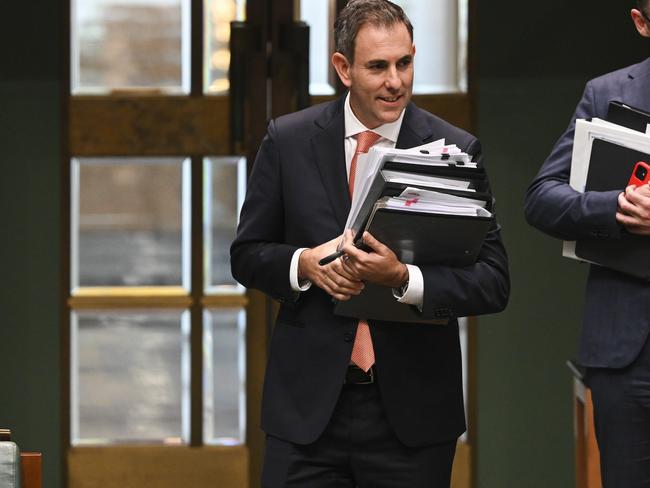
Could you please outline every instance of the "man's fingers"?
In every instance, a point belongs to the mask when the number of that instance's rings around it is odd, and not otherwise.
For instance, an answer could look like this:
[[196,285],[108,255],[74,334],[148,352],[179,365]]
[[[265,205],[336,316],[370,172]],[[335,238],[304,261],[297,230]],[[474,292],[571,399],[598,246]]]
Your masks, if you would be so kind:
[[622,213],[642,219],[647,219],[650,213],[642,204],[636,204],[635,201],[647,204],[646,199],[635,194],[634,190],[630,190],[631,186],[625,190],[625,194],[618,195],[618,205],[622,212]]
[[346,255],[341,258],[341,265],[342,269],[346,272],[348,276],[355,280],[361,280],[362,278],[360,272],[359,266],[357,262],[350,259],[349,256]]
[[334,270],[329,270],[325,275],[325,281],[330,289],[336,292],[350,293],[357,294],[363,289],[363,282],[348,279],[333,271]]
[[635,188],[634,193],[635,193],[640,196],[645,197],[650,197],[650,182]]
[[360,281],[358,274],[354,269],[347,255],[344,255],[333,263],[332,264],[332,268],[335,272],[344,277],[352,281]]
[[375,238],[368,232],[364,232],[363,237],[363,242],[375,252],[382,255],[386,255],[386,251],[390,251],[390,249]]
[[641,219],[636,216],[625,214],[617,211],[616,218],[617,222],[625,226],[626,230],[631,233],[641,235],[646,235],[650,234],[650,223],[646,220]]

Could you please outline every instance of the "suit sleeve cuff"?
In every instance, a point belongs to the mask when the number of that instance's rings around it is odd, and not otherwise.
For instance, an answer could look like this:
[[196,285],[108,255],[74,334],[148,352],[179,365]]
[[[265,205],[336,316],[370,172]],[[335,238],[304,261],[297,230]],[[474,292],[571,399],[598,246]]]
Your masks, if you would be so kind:
[[408,278],[409,282],[402,296],[399,294],[399,290],[393,289],[393,294],[398,302],[416,306],[422,310],[424,290],[424,281],[422,273],[419,267],[414,265],[406,264],[409,276]]
[[303,280],[299,281],[298,276],[298,270],[299,258],[302,252],[308,248],[298,248],[294,253],[291,260],[289,273],[289,277],[292,290],[298,292],[307,291],[311,287],[312,283],[307,280]]

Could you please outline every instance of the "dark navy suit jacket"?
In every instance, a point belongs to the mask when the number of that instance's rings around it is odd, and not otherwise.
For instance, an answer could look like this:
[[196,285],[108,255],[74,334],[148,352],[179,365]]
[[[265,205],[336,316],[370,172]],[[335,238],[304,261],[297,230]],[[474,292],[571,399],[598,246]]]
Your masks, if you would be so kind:
[[[344,97],[336,101],[319,105],[271,121],[253,167],[236,237],[231,248],[232,275],[245,286],[258,289],[280,301],[281,305],[272,336],[263,393],[262,426],[267,433],[299,444],[311,443],[318,438],[329,421],[341,391],[356,332],[357,320],[334,315],[332,298],[315,286],[298,295],[290,288],[289,269],[292,256],[298,248],[317,246],[342,234],[350,206],[344,151]],[[507,259],[496,222],[489,232],[475,264],[464,268],[422,266],[424,281],[423,320],[447,314],[451,321],[446,325],[409,324],[371,321],[370,328],[376,355],[377,381],[389,421],[402,442],[412,447],[454,440],[465,430],[458,327],[456,317],[501,311],[505,307],[509,291]],[[481,146],[473,136],[410,104],[406,110],[397,143],[398,148],[412,147],[443,138],[470,153],[480,156]]]
[[[588,82],[569,127],[559,140],[529,188],[525,200],[525,215],[529,223],[550,235],[561,239],[572,240],[584,238],[617,239],[623,231],[616,222],[617,198],[622,189],[608,192],[592,192],[578,193],[569,186],[575,119],[592,117],[606,118],[609,101],[617,100],[650,112],[650,58],[645,61],[596,78]],[[608,269],[593,265],[589,273],[578,360],[583,366],[617,368],[627,366],[636,358],[650,331],[650,283]]]

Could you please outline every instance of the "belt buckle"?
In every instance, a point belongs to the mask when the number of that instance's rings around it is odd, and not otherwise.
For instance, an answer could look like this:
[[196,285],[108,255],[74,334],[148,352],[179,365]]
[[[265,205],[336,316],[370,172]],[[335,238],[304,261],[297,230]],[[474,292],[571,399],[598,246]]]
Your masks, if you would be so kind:
[[358,370],[355,375],[363,375],[366,377],[370,376],[368,380],[358,381],[350,381],[344,380],[344,384],[357,385],[363,385],[372,384],[375,382],[374,373],[374,368],[372,367],[367,371],[369,372],[364,372],[362,369],[355,365],[350,366]]
[[356,384],[359,384],[363,385],[368,384],[373,384],[374,382],[374,368],[372,367],[367,371],[369,372],[364,372],[370,376],[370,379],[367,381],[363,381]]

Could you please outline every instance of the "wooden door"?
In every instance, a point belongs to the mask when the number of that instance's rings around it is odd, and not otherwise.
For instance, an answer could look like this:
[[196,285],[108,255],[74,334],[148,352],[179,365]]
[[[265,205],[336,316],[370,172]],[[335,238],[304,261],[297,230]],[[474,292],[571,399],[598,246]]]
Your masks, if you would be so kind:
[[[323,83],[310,90],[309,32],[327,54],[313,59],[328,66],[332,49],[331,26],[344,1],[256,0],[149,0],[142,2],[107,0],[68,0],[68,18],[70,76],[66,85],[63,212],[66,240],[61,263],[64,277],[62,358],[64,377],[62,438],[66,448],[66,485],[73,488],[91,486],[212,486],[237,487],[258,486],[264,438],[259,428],[261,388],[271,326],[276,306],[258,292],[245,290],[233,281],[228,269],[228,250],[246,180],[269,119],[341,95],[332,70],[325,67]],[[469,92],[415,95],[418,105],[462,127],[472,128],[471,81]],[[318,39],[315,20],[308,30],[303,10],[318,4],[325,12]],[[461,478],[468,478],[469,461],[460,470]]]

